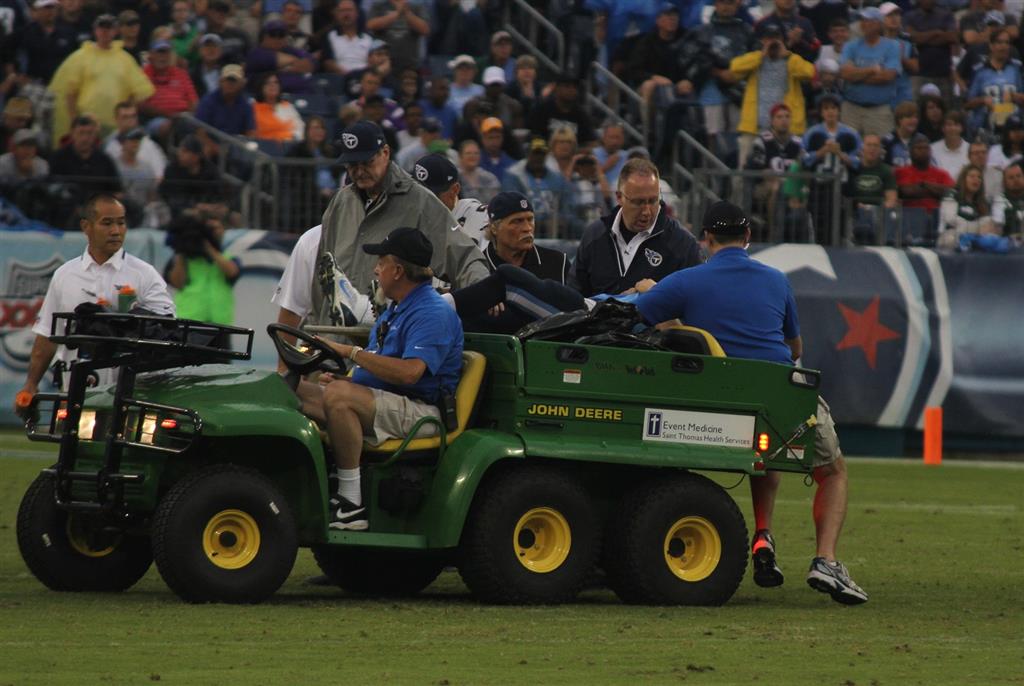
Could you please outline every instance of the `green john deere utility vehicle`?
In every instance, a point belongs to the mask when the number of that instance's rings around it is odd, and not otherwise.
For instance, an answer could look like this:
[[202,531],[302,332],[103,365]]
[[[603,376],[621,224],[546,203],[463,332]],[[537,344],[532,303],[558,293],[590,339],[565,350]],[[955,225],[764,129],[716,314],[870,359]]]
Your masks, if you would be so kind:
[[[131,587],[155,561],[161,575],[176,595],[189,602],[260,602],[274,593],[290,574],[299,546],[311,547],[323,573],[345,590],[376,595],[414,594],[428,586],[446,565],[455,565],[475,598],[494,603],[557,603],[571,600],[598,566],[617,595],[630,603],[716,605],[728,601],[742,580],[748,559],[748,532],[738,506],[722,488],[697,471],[758,475],[768,470],[809,472],[818,373],[777,364],[726,358],[713,338],[696,328],[678,330],[676,351],[633,349],[497,335],[466,334],[463,375],[456,394],[458,427],[449,432],[438,422],[438,437],[395,440],[364,450],[363,487],[371,529],[357,532],[328,529],[330,448],[320,427],[302,412],[294,388],[300,374],[344,365],[327,346],[306,332],[277,325],[267,327],[290,374],[254,370],[226,362],[250,358],[252,330],[132,314],[55,314],[52,340],[80,349],[66,394],[40,394],[34,399],[27,427],[29,438],[60,443],[58,462],[35,479],[22,500],[16,527],[21,554],[32,573],[51,590],[118,591]],[[104,368],[118,368],[117,383],[87,390],[89,376]]]

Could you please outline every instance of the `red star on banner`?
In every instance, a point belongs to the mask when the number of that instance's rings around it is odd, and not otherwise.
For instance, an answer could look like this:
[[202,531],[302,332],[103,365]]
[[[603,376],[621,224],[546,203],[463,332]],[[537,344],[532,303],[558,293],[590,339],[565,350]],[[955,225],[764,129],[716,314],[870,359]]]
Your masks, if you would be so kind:
[[846,322],[848,329],[844,337],[836,346],[836,350],[842,350],[850,348],[860,348],[863,352],[870,369],[876,368],[877,345],[882,341],[897,339],[901,337],[899,333],[881,324],[879,320],[879,310],[880,296],[876,295],[863,312],[859,312],[841,303],[836,303]]

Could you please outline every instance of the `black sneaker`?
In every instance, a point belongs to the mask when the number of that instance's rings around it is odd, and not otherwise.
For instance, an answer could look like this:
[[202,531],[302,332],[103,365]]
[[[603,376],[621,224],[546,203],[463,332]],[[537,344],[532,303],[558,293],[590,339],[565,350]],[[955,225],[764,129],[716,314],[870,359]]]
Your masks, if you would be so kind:
[[368,521],[365,507],[354,504],[342,496],[331,497],[331,507],[334,514],[328,528],[339,530],[368,530]]
[[849,605],[861,604],[867,601],[868,595],[850,577],[848,571],[844,565],[838,561],[830,562],[821,557],[815,557],[812,561],[807,577],[808,585],[821,592],[830,594],[836,602]]
[[756,531],[752,544],[752,549],[759,539],[765,543],[752,553],[754,572],[754,582],[761,587],[776,587],[782,585],[784,581],[784,576],[777,564],[776,560],[774,539],[767,529]]

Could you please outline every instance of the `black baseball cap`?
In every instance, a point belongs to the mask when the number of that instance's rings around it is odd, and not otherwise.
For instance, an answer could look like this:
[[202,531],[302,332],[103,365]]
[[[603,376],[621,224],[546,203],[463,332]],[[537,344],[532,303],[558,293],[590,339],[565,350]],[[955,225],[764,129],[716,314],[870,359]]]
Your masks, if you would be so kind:
[[436,194],[446,191],[459,179],[457,167],[446,157],[437,153],[424,156],[415,163],[413,170],[413,175],[419,183]]
[[391,231],[384,241],[374,244],[365,244],[361,247],[365,253],[372,255],[391,255],[421,267],[429,267],[432,257],[433,249],[429,240],[419,229],[412,227],[401,227]]
[[775,36],[780,36],[784,35],[784,30],[781,23],[771,18],[769,18],[760,22],[757,26],[755,31],[757,38],[765,38]]
[[510,215],[521,212],[533,212],[533,208],[527,197],[521,193],[513,191],[505,191],[497,194],[490,200],[487,206],[489,219],[492,222],[500,220]]
[[343,131],[338,142],[342,152],[337,161],[341,164],[348,164],[365,162],[371,158],[384,146],[385,140],[383,132],[377,124],[366,120],[362,120],[350,126]]
[[741,236],[750,226],[748,219],[740,207],[727,201],[718,201],[710,206],[704,215],[702,226],[703,230],[716,235]]

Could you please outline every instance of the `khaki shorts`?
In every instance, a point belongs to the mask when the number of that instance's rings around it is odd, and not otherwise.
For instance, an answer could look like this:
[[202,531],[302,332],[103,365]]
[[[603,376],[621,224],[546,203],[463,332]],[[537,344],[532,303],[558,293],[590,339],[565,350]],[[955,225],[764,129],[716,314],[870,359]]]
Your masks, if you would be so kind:
[[[440,418],[440,412],[436,406],[397,394],[375,388],[369,388],[374,395],[375,407],[374,421],[371,433],[365,434],[365,438],[370,445],[378,445],[389,439],[396,438],[404,438],[413,428],[417,421],[426,416]],[[419,438],[435,436],[438,432],[437,425],[427,422],[415,435]]]
[[842,456],[834,421],[827,403],[819,395],[816,415],[817,423],[815,429],[815,453],[813,461],[813,468],[833,463]]

